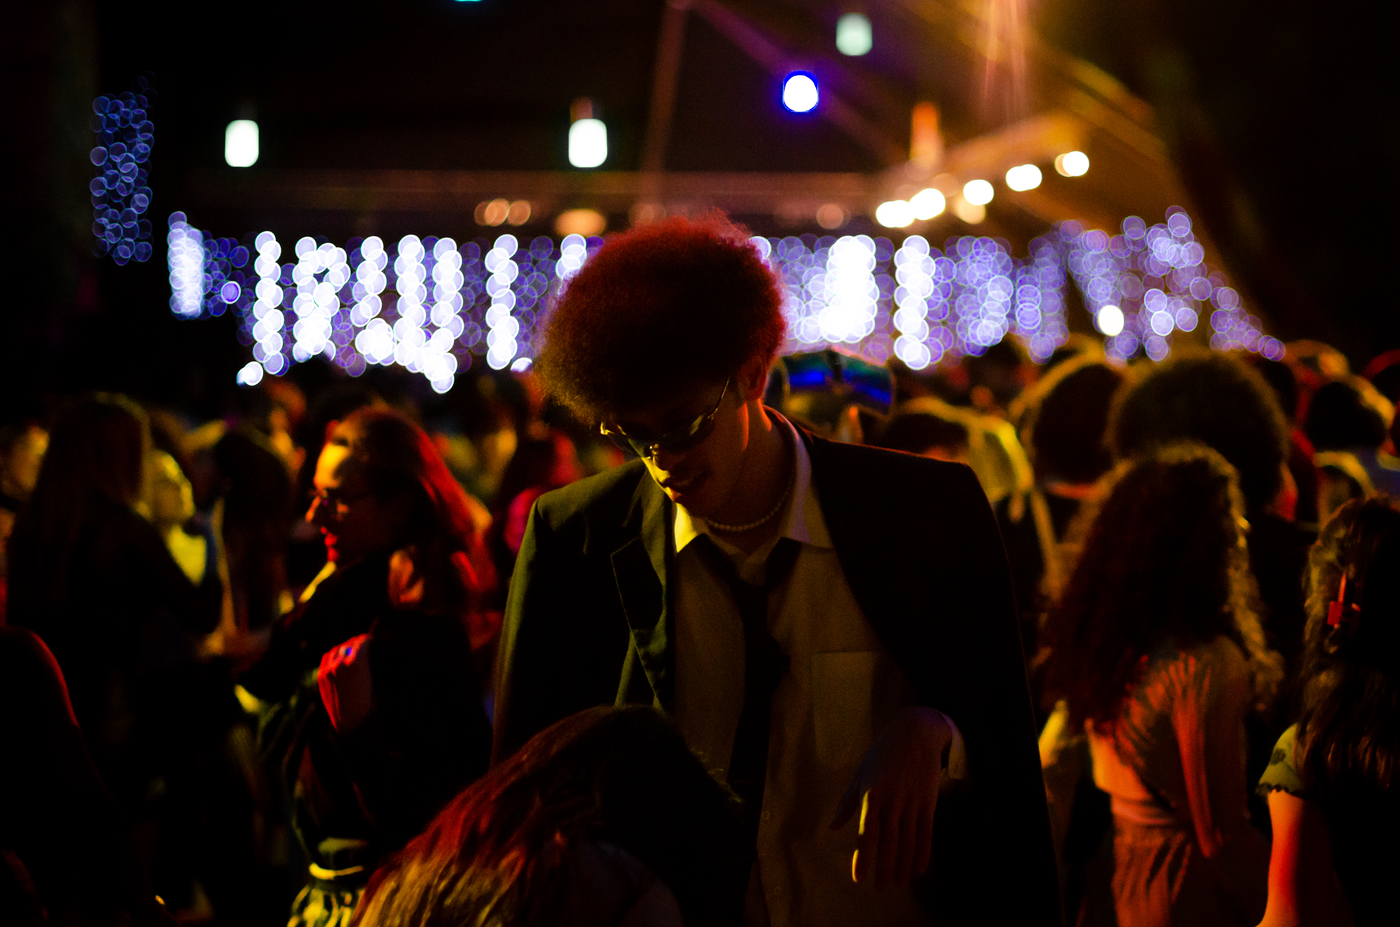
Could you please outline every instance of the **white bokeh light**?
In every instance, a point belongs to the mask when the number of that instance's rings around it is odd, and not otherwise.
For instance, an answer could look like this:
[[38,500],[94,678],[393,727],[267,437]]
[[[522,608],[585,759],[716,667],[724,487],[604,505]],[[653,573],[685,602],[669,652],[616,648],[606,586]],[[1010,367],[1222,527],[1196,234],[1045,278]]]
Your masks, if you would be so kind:
[[575,120],[570,126],[568,140],[568,156],[571,165],[577,168],[595,168],[604,163],[608,155],[607,127],[600,119],[592,118]]
[[927,188],[916,194],[910,201],[914,217],[919,220],[927,220],[937,217],[945,211],[947,203],[944,194],[935,188]]
[[974,179],[965,184],[963,188],[963,198],[969,203],[975,206],[984,206],[992,201],[994,197],[994,189],[989,181],[982,179]]
[[1083,176],[1088,171],[1090,164],[1088,156],[1082,152],[1076,150],[1058,156],[1055,160],[1055,168],[1062,176],[1071,177]]
[[519,278],[519,267],[513,258],[520,245],[514,235],[506,234],[498,237],[483,262],[492,275],[487,283],[487,291],[493,301],[485,316],[488,327],[486,337],[488,366],[495,370],[505,369],[518,354],[520,329],[519,321],[510,314],[516,303],[516,296],[510,286]]
[[203,243],[203,235],[199,230],[190,228],[182,221],[176,221],[171,227],[167,237],[169,278],[172,290],[171,307],[174,314],[187,318],[197,317],[201,312],[204,290],[204,269],[205,253]]
[[256,361],[250,361],[241,368],[236,375],[236,384],[244,386],[255,386],[263,380],[264,373],[264,369],[261,364]]
[[1098,311],[1095,318],[1097,326],[1102,333],[1110,337],[1120,334],[1124,330],[1125,318],[1123,312],[1118,306],[1109,304],[1101,307]]
[[895,300],[898,306],[893,319],[896,330],[900,333],[894,344],[894,353],[912,370],[924,369],[942,356],[942,348],[935,342],[937,354],[930,348],[927,297],[932,295],[934,288],[932,273],[934,265],[927,240],[921,236],[915,235],[906,238],[903,245],[894,255],[898,288],[895,293]]
[[1039,168],[1033,164],[1023,164],[1011,168],[1006,172],[1005,181],[1008,188],[1017,192],[1022,192],[1037,188],[1042,183],[1042,174]]
[[782,92],[782,104],[792,112],[801,113],[809,112],[817,106],[819,99],[818,85],[814,77],[809,73],[800,71],[789,74],[785,79]]
[[833,244],[828,253],[825,280],[818,301],[823,304],[816,315],[822,337],[826,342],[855,344],[872,333],[875,327],[876,301],[879,293],[873,274],[876,261],[874,241],[867,236],[842,236]]
[[835,43],[838,50],[845,56],[862,56],[870,52],[873,46],[873,39],[871,23],[868,17],[860,13],[848,13],[841,16],[837,22]]
[[225,160],[228,165],[234,167],[249,167],[256,163],[259,157],[259,131],[258,124],[252,120],[241,119],[230,122],[226,127],[225,140]]
[[877,221],[883,226],[891,228],[903,228],[911,224],[915,219],[915,212],[910,202],[903,200],[893,200],[882,203],[877,207],[875,215]]
[[581,268],[587,256],[587,244],[583,236],[576,234],[570,234],[563,238],[560,245],[561,256],[556,265],[556,275],[561,281],[566,280]]

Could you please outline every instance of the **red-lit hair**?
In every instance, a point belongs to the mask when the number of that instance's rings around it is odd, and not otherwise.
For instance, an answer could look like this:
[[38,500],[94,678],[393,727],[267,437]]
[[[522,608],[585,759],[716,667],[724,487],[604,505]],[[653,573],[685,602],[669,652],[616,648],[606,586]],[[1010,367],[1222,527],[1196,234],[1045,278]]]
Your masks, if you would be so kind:
[[771,364],[786,332],[780,283],[746,233],[718,214],[698,219],[675,217],[610,238],[571,280],[545,325],[534,367],[547,391],[585,422],[645,402],[674,398],[699,385],[719,384],[755,358]]
[[425,601],[449,612],[466,613],[480,607],[495,584],[495,573],[471,514],[469,501],[430,438],[422,429],[394,410],[370,407],[356,411],[334,427],[328,442],[345,446],[361,464],[371,491],[383,500],[408,491],[415,499],[404,534],[397,546],[410,550],[416,571],[425,580]]
[[712,922],[718,901],[716,889],[740,855],[731,795],[710,776],[676,731],[654,708],[592,708],[555,723],[453,799],[424,831],[374,874],[355,913],[354,927],[481,925],[485,927],[569,923],[565,907],[572,855],[587,843],[609,843],[626,851],[671,888],[689,924]]

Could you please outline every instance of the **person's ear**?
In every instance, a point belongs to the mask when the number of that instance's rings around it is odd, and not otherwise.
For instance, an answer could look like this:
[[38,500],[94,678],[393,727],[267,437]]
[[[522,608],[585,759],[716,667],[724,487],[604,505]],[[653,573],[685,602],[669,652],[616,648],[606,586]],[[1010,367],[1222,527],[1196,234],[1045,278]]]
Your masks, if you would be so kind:
[[735,385],[739,387],[742,399],[746,402],[757,399],[761,400],[766,390],[768,380],[769,366],[763,359],[755,357],[751,359],[743,365],[735,377]]

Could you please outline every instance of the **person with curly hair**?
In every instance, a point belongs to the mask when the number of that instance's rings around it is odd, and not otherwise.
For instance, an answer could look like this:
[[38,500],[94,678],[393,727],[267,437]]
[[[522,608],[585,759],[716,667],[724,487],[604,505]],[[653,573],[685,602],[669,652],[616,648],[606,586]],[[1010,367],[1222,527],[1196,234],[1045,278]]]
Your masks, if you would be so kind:
[[[500,763],[547,725],[590,706],[640,702],[661,707],[707,766],[741,796],[751,860],[715,891],[731,901],[733,922],[786,924],[897,924],[996,918],[1027,924],[1058,921],[1054,864],[1009,575],[993,515],[972,471],[964,465],[829,441],[800,430],[761,400],[785,328],[780,283],[756,244],[722,218],[674,219],[632,230],[605,243],[569,282],[546,324],[535,367],[545,388],[583,421],[596,424],[638,460],[539,497],[532,508],[512,580],[501,643],[494,757]],[[1022,890],[1002,890],[1015,877]]]
[[[1247,540],[1250,562],[1264,608],[1261,617],[1269,646],[1284,656],[1289,681],[1295,676],[1301,656],[1304,618],[1302,583],[1308,548],[1316,537],[1315,526],[1293,522],[1286,499],[1292,480],[1287,470],[1290,442],[1288,422],[1272,389],[1258,372],[1237,358],[1223,352],[1185,350],[1160,364],[1140,364],[1131,369],[1128,382],[1117,394],[1109,417],[1108,442],[1118,461],[1152,448],[1179,441],[1196,441],[1216,450],[1235,468],[1251,528]],[[1279,733],[1275,729],[1266,737],[1269,744]],[[1293,694],[1285,687],[1285,701]]]
[[1384,496],[1348,502],[1330,519],[1310,553],[1307,646],[1302,682],[1302,708],[1297,722],[1280,739],[1258,789],[1268,797],[1274,835],[1264,927],[1335,924],[1390,924],[1394,918],[1392,879],[1400,864],[1394,833],[1400,824],[1400,803],[1395,786],[1400,782],[1400,507]]
[[1110,795],[1114,826],[1113,902],[1120,925],[1253,925],[1263,912],[1267,845],[1247,819],[1244,720],[1254,706],[1269,698],[1281,674],[1277,656],[1266,648],[1255,611],[1253,584],[1244,547],[1243,502],[1233,469],[1218,453],[1199,445],[1178,445],[1152,451],[1117,467],[1101,494],[1077,520],[1071,536],[1079,556],[1045,629],[1047,694],[1060,701],[1067,728],[1087,731],[1095,783]]

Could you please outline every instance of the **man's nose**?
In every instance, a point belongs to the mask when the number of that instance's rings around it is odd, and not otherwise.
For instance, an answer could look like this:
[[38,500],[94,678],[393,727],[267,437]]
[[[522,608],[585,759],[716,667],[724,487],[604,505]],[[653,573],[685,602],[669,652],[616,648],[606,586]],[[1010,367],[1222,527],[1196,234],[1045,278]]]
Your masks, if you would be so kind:
[[318,497],[313,497],[304,517],[307,522],[314,524],[321,525],[325,523],[325,504],[323,500]]

